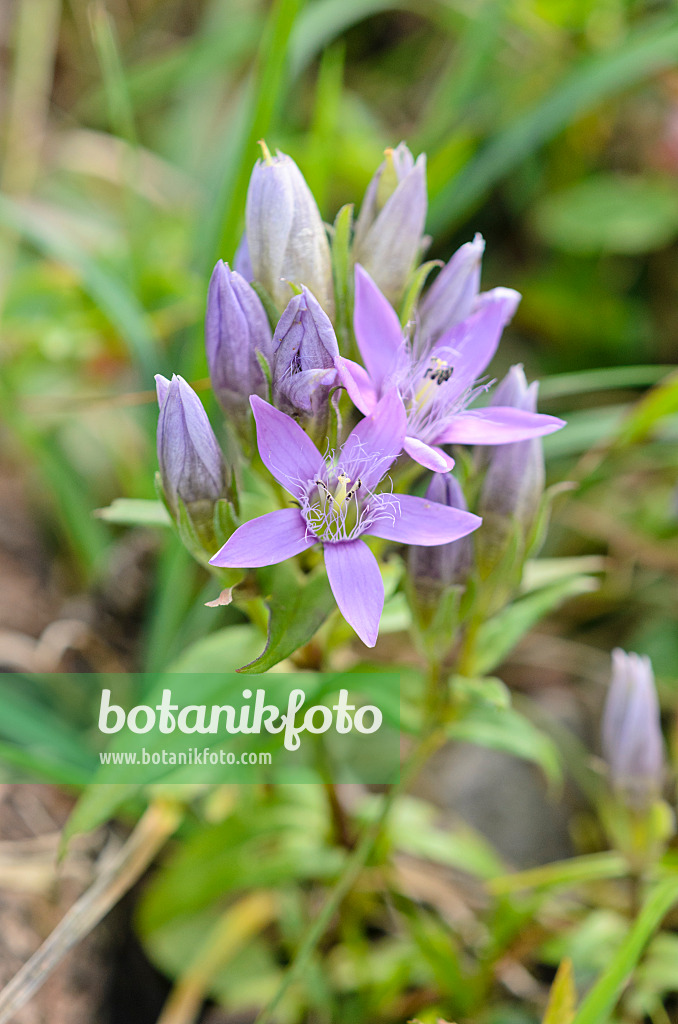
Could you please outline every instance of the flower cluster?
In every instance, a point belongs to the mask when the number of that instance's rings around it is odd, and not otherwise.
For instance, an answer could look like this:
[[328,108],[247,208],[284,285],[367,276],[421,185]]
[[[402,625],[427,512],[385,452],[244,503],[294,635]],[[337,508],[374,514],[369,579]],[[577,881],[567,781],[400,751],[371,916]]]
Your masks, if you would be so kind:
[[[271,155],[266,147],[252,174],[246,207],[246,228],[233,269],[219,261],[210,282],[205,323],[208,367],[215,394],[246,451],[253,413],[260,460],[287,495],[285,506],[240,524],[209,560],[214,567],[249,569],[278,563],[320,544],[331,588],[343,615],[367,646],[375,644],[385,596],[378,559],[363,537],[430,550],[430,556],[410,554],[407,561],[412,579],[434,578],[442,589],[458,585],[473,571],[474,551],[468,536],[481,526],[481,517],[468,509],[459,482],[449,474],[455,463],[449,445],[491,446],[482,467],[487,479],[482,499],[500,517],[523,520],[534,516],[543,491],[539,438],[563,426],[562,420],[535,412],[536,388],[528,388],[521,368],[515,368],[487,406],[469,408],[493,383],[485,374],[521,296],[507,287],[480,292],[480,272],[484,243],[479,235],[457,251],[422,297],[418,295],[430,264],[416,270],[426,244],[424,229],[427,205],[424,156],[415,160],[405,144],[389,150],[369,185],[344,259],[339,259],[310,190],[294,161],[284,154]],[[227,478],[219,448],[200,401],[182,378],[159,379],[158,447],[164,495],[175,518],[178,498],[201,514],[217,501],[232,500],[233,524],[237,522],[235,484],[237,455]],[[342,351],[335,330],[341,297],[354,295],[351,347]],[[397,486],[418,465],[435,473],[423,498]]]

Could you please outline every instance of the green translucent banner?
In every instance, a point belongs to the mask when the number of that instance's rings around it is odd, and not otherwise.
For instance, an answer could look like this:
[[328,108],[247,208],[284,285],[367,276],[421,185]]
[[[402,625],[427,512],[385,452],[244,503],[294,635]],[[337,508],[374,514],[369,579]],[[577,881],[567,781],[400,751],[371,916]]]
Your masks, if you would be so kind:
[[397,781],[399,770],[399,676],[394,673],[273,673],[257,676],[228,673],[0,675],[0,780],[19,782],[42,780],[70,784],[125,784],[320,783],[324,782],[385,784]]

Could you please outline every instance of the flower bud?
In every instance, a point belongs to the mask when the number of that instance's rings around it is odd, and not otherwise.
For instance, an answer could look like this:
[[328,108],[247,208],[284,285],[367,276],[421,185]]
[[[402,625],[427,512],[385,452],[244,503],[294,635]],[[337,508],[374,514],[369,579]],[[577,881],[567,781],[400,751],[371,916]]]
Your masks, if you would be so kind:
[[196,514],[202,519],[211,518],[213,504],[227,494],[224,464],[221,451],[201,402],[193,390],[181,376],[173,375],[171,382],[158,373],[155,378],[160,409],[157,432],[157,451],[164,493],[168,504],[174,516],[179,517],[179,501],[183,502],[190,516]]
[[223,409],[240,427],[249,422],[250,408],[249,395],[256,394],[263,398],[268,398],[268,384],[256,353],[261,353],[270,363],[272,356],[272,336],[267,316],[260,299],[244,278],[220,260],[216,265],[209,284],[205,324],[205,339],[208,366],[214,392]]
[[233,270],[239,274],[249,283],[254,280],[254,274],[253,272],[246,233],[244,231],[234,256],[233,263]]
[[468,317],[473,310],[480,286],[481,263],[486,243],[480,234],[476,234],[472,242],[466,243],[459,248],[440,272],[419,305],[419,330],[428,345],[432,345],[448,330]]
[[[466,583],[473,564],[473,541],[468,535],[458,540],[446,544],[426,547],[418,545],[409,547],[407,557],[408,571],[414,586],[421,598],[436,600],[442,591],[454,586],[462,586]],[[467,506],[463,492],[456,478],[450,473],[434,473],[426,492],[426,498],[432,502],[467,511]]]
[[[483,562],[493,563],[505,549],[515,529],[519,530],[523,542],[527,539],[535,523],[543,492],[545,476],[543,450],[541,438],[493,446],[480,446],[476,449],[478,466],[487,466],[477,510],[485,522],[477,538]],[[529,412],[536,412],[538,392],[538,381],[528,386],[522,366],[514,365],[493,393],[491,406],[511,407]]]
[[339,356],[337,340],[330,320],[310,291],[304,287],[301,294],[294,296],[288,304],[276,328],[273,340],[273,396],[276,407],[299,420],[312,437],[320,440],[326,434],[330,391],[337,384],[336,361]]
[[609,768],[613,788],[622,801],[635,810],[644,810],[659,798],[663,782],[664,768],[664,756],[659,707],[651,663],[648,657],[626,652],[618,648],[612,653],[612,677],[602,719],[602,751]]
[[273,158],[264,147],[264,159],[257,161],[250,180],[246,209],[246,234],[254,280],[261,284],[270,295],[278,309],[283,310],[289,301],[290,293],[289,282],[309,288],[330,317],[334,312],[333,282],[330,249],[327,234],[315,200],[300,170],[290,157],[279,152]]
[[427,210],[426,159],[423,153],[415,162],[407,146],[402,142],[395,150],[387,150],[385,159],[376,172],[368,186],[356,225],[353,247],[354,260],[364,267],[392,305],[399,306],[408,278],[423,248],[423,234]]

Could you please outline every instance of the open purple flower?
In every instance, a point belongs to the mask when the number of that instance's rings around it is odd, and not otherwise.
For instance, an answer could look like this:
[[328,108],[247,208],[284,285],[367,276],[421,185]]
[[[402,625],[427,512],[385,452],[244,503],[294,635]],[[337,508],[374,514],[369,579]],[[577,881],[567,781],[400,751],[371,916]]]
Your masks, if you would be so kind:
[[564,421],[552,416],[501,406],[470,410],[466,407],[490,385],[478,381],[496,351],[503,328],[513,314],[520,297],[511,289],[497,288],[478,296],[472,313],[447,331],[433,345],[425,344],[419,335],[412,340],[405,337],[395,311],[364,269],[356,266],[354,329],[365,368],[348,359],[339,359],[337,365],[341,379],[355,405],[366,415],[372,412],[382,395],[395,387],[403,399],[407,416],[407,431],[403,447],[414,460],[433,471],[444,472],[452,468],[454,461],[438,446],[451,443],[496,445],[521,441],[548,434],[564,426]]
[[361,538],[365,534],[405,544],[437,545],[450,542],[475,530],[482,521],[475,515],[419,497],[376,490],[402,449],[406,428],[406,411],[395,389],[390,390],[376,403],[373,412],[356,426],[339,452],[322,456],[314,444],[294,420],[254,395],[251,400],[257,429],[257,442],[263,463],[294,500],[295,507],[275,511],[242,524],[210,562],[218,567],[259,567],[282,562],[321,541],[329,582],[342,614],[367,646],[375,646],[384,599],[384,589],[377,560]]

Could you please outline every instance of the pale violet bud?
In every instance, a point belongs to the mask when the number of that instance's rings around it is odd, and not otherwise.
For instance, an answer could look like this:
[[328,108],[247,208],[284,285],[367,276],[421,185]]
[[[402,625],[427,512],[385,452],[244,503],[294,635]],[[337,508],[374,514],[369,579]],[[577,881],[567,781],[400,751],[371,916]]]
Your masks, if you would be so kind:
[[402,143],[394,150],[387,150],[385,158],[368,186],[356,225],[353,246],[354,260],[365,268],[380,289],[395,307],[400,303],[409,275],[417,262],[423,246],[423,234],[427,210],[426,159],[424,153],[415,161],[406,145]]
[[461,246],[442,269],[425,295],[419,306],[419,331],[428,344],[433,344],[448,330],[468,317],[473,310],[479,291],[482,259],[486,243],[480,234],[476,234],[473,240]]
[[[478,464],[487,466],[477,512],[486,519],[485,537],[502,521],[507,525],[515,523],[526,537],[535,521],[543,495],[545,475],[542,439],[538,437],[529,440],[494,446],[482,446],[477,449]],[[491,407],[509,407],[533,413],[537,410],[538,381],[528,385],[522,366],[514,365],[492,394]]]
[[160,410],[157,431],[157,453],[165,498],[174,515],[178,516],[179,498],[190,512],[195,511],[203,518],[210,518],[213,504],[227,494],[224,464],[220,448],[200,399],[182,377],[173,374],[171,381],[158,374],[155,379]]
[[246,235],[254,280],[263,286],[280,311],[284,309],[290,298],[290,283],[307,286],[330,317],[334,315],[334,301],[331,256],[327,233],[315,200],[300,170],[290,157],[279,152],[273,158],[264,147],[264,159],[257,161],[250,180],[246,208]]
[[205,323],[205,344],[210,377],[215,394],[223,409],[239,426],[249,421],[250,409],[249,398],[252,393],[268,399],[268,384],[258,357],[259,353],[270,363],[272,356],[272,335],[267,316],[261,301],[253,289],[242,276],[220,260],[216,265],[209,284]]
[[331,322],[314,296],[306,287],[290,300],[275,330],[273,342],[273,403],[284,412],[297,418],[311,435],[320,437],[327,428],[328,404],[331,389],[337,385],[336,361],[339,357],[337,339]]
[[[451,587],[465,585],[473,565],[473,543],[469,535],[447,544],[431,546],[414,545],[409,547],[407,555],[408,572],[416,594],[424,602],[437,599],[441,592]],[[463,492],[456,478],[450,473],[434,473],[426,492],[426,498],[430,501],[466,512],[467,506]]]
[[612,678],[605,705],[602,723],[602,751],[609,768],[612,785],[618,796],[633,809],[644,810],[660,797],[664,773],[664,755],[659,706],[651,663],[648,657],[626,652],[618,648],[612,652]]
[[249,283],[254,280],[254,274],[253,272],[246,233],[243,234],[233,259],[233,269],[238,273]]

